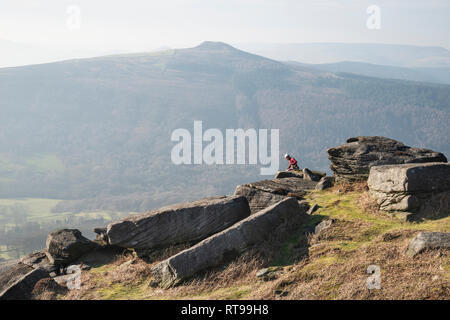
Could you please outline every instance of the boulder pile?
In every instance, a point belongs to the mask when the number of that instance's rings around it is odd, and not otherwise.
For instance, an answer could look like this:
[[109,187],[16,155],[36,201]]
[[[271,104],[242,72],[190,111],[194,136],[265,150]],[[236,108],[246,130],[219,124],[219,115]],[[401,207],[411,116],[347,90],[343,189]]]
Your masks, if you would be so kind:
[[406,219],[411,220],[425,217],[430,218],[437,217],[442,214],[448,214],[450,211],[450,163],[425,163],[423,164],[408,164],[376,166],[371,168],[368,180],[369,193],[375,198],[381,210],[395,212],[403,212]]
[[426,149],[409,147],[398,141],[380,136],[362,136],[347,139],[346,144],[332,148],[327,150],[328,156],[331,163],[330,167],[332,171],[337,183],[346,182],[351,182],[361,180],[367,180],[369,173],[371,167],[376,166],[392,164],[418,163],[437,162],[447,162],[447,158],[441,153]]

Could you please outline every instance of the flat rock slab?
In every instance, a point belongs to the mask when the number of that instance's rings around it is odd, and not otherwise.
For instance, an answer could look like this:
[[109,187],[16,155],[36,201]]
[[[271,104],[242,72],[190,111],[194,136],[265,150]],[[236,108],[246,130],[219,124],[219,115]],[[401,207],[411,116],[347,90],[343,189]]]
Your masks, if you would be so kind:
[[256,182],[238,186],[235,191],[234,195],[244,196],[247,198],[252,213],[254,213],[264,209],[288,197],[295,197],[300,200],[305,193],[305,191],[314,189],[317,184],[317,182],[301,179],[294,177],[283,178]]
[[[27,300],[31,299],[31,294],[36,283],[40,280],[49,276],[47,272],[40,268],[34,269],[21,263],[19,263],[0,276],[0,286],[0,300]],[[5,281],[4,277],[9,277],[8,281]]]
[[250,210],[247,199],[242,196],[232,196],[228,197],[221,197],[211,198],[169,206],[143,214],[135,215],[110,223],[107,228],[107,236],[109,244],[127,248],[133,248],[138,251],[144,251],[153,248],[182,243],[186,243],[199,241],[213,234],[225,229],[250,215]]
[[184,279],[188,278],[203,270],[217,266],[241,253],[244,250],[252,245],[262,241],[276,228],[285,223],[291,225],[303,220],[306,216],[305,212],[300,208],[296,199],[291,197],[283,200],[235,224],[227,229],[208,238],[202,241],[196,245],[177,254],[159,263],[152,268],[152,273],[155,279],[153,284],[156,283],[163,287],[169,287],[175,285]]
[[450,190],[450,163],[441,163],[432,163],[416,164],[418,163],[408,164],[390,165],[376,166],[371,168],[368,183],[369,189],[380,192],[390,193],[395,192],[421,193],[446,191]]
[[[5,272],[15,265],[20,262],[20,259],[14,259],[12,260],[8,260],[0,262],[0,280],[1,278],[3,273]],[[1,290],[1,279],[0,281],[0,292]]]
[[40,251],[29,254],[26,256],[20,259],[20,262],[31,267],[35,269],[40,268],[50,273],[56,270],[56,267],[51,263],[46,254],[44,250]]
[[360,137],[348,138],[347,143],[327,150],[331,163],[330,167],[338,183],[362,180],[367,180],[370,168],[376,166],[392,164],[415,163],[440,162],[447,162],[447,158],[441,153],[426,149],[409,147],[398,141],[380,136],[358,136]]
[[276,175],[275,174],[275,179],[290,178],[292,177],[302,179],[303,177],[303,173],[300,171],[278,171]]
[[409,244],[406,254],[410,257],[413,257],[418,254],[426,250],[441,249],[450,249],[450,233],[432,232],[420,232]]

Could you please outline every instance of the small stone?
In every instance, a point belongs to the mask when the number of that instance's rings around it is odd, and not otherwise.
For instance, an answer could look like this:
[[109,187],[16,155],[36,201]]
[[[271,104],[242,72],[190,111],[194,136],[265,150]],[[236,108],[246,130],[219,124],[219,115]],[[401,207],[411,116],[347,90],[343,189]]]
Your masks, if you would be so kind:
[[333,218],[328,220],[325,220],[318,224],[315,228],[315,233],[316,235],[320,234],[323,230],[328,229],[334,222]]
[[274,280],[277,278],[280,273],[280,271],[283,269],[280,267],[271,267],[267,268],[264,268],[259,270],[256,275],[257,278],[261,278],[265,281],[269,281]]
[[287,296],[289,293],[289,291],[287,291],[278,289],[274,291],[274,294],[278,296],[283,297]]
[[328,177],[326,176],[321,178],[315,188],[317,190],[324,190],[330,188],[334,185],[334,178],[332,177]]
[[311,172],[309,169],[305,168],[303,170],[303,179],[310,181],[319,181],[320,179],[320,177]]
[[318,204],[314,204],[314,205],[310,207],[308,211],[306,213],[309,215],[313,214],[319,207],[319,205]]
[[256,277],[262,277],[268,274],[269,272],[269,268],[262,268],[264,269],[260,269],[256,274]]

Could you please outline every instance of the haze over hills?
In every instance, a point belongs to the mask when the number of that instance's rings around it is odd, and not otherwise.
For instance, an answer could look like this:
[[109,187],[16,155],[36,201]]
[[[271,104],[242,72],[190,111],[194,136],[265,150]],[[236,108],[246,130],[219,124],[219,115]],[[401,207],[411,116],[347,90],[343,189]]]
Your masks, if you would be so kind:
[[[140,211],[166,204],[233,192],[235,185],[261,179],[258,165],[233,165],[225,166],[189,165],[175,166],[170,159],[171,150],[175,143],[170,141],[171,133],[179,127],[193,132],[193,120],[202,120],[204,129],[219,128],[224,132],[226,128],[280,129],[280,157],[286,152],[294,154],[302,166],[326,171],[330,165],[324,149],[343,143],[347,137],[362,135],[382,135],[399,140],[408,145],[433,149],[449,155],[450,85],[381,79],[345,74],[335,74],[307,67],[283,63],[242,51],[223,43],[206,42],[194,48],[73,60],[39,65],[0,69],[0,109],[0,197],[31,197],[91,200],[66,202],[59,210],[76,210],[119,207],[124,210]],[[280,159],[281,168],[285,167],[284,159]]]
[[321,43],[265,44],[248,44],[237,44],[236,46],[240,49],[281,61],[294,61],[311,64],[316,64],[333,63],[345,61],[361,62],[389,66],[394,66],[415,68],[424,67],[450,67],[450,51],[442,47],[433,47],[395,44],[359,43]]
[[123,53],[123,50],[99,49],[93,48],[85,49],[87,48],[81,49],[60,45],[56,47],[50,47],[43,45],[23,43],[0,39],[0,68],[9,67],[21,66],[35,64],[47,63],[77,58],[85,58],[116,53]]
[[450,84],[450,67],[431,67],[413,68],[379,65],[361,62],[346,61],[326,64],[308,64],[292,61],[287,63],[312,68],[335,73],[342,73],[340,72],[350,73],[372,77],[391,79],[439,83],[443,83]]

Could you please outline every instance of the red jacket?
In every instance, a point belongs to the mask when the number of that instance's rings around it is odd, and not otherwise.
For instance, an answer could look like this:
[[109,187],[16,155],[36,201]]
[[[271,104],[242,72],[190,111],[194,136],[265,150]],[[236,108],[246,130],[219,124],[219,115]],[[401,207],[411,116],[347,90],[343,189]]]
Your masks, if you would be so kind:
[[289,164],[292,165],[297,165],[297,160],[296,162],[295,158],[291,157],[289,160]]

